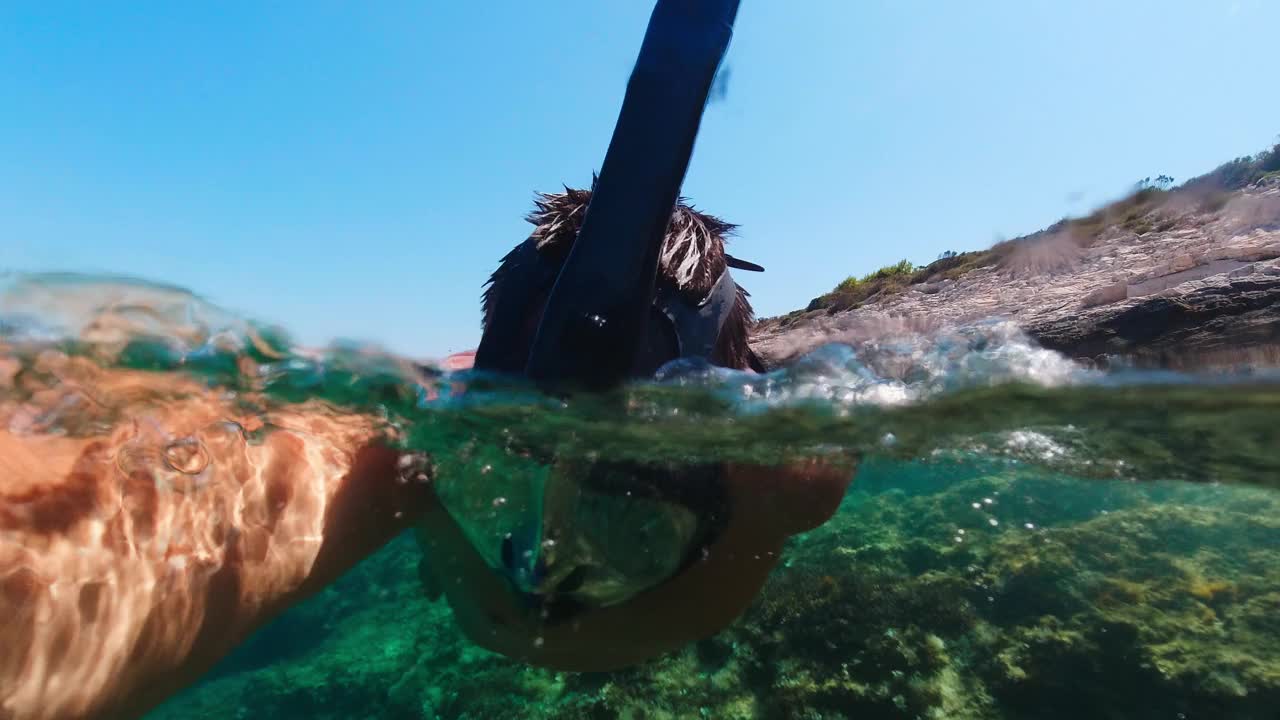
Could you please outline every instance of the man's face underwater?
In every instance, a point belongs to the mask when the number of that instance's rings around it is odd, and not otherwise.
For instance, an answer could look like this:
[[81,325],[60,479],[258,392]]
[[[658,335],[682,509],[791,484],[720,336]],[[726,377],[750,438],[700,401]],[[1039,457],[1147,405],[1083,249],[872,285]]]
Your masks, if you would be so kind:
[[[581,609],[618,605],[676,575],[713,537],[724,514],[718,469],[705,467],[662,467],[620,463],[557,461],[537,472],[518,471],[504,481],[502,509],[491,513],[488,502],[466,500],[456,494],[449,504],[475,547],[495,572],[505,577],[526,602],[552,616]],[[674,329],[664,314],[655,307],[636,361],[636,376],[647,376],[679,355]],[[493,493],[493,475],[459,482],[454,491]],[[530,343],[541,317],[542,303],[535,304],[521,323]],[[461,353],[446,360],[451,370],[470,368],[474,353]]]
[[591,607],[606,607],[619,604],[677,574],[708,536],[708,519],[683,499],[672,497],[665,486],[681,479],[697,482],[714,478],[694,477],[683,478],[654,468],[616,464],[574,465],[556,464],[547,477],[537,509],[539,533],[536,538],[505,535],[500,554],[501,570],[532,602]]

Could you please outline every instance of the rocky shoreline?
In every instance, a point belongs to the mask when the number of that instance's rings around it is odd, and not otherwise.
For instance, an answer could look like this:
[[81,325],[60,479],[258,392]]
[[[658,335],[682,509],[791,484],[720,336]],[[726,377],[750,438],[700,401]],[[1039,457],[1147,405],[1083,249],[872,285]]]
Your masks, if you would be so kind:
[[1167,200],[1126,223],[1110,225],[1086,241],[1067,223],[1014,241],[990,263],[955,278],[925,278],[897,291],[881,293],[850,309],[818,308],[760,321],[752,331],[751,346],[773,367],[823,344],[878,342],[899,334],[925,332],[992,319],[1012,320],[1041,344],[1076,359],[1096,364],[1120,361],[1140,366],[1197,369],[1280,364],[1280,178],[1273,178],[1217,200],[1211,210],[1190,199],[1190,193],[1170,193]]

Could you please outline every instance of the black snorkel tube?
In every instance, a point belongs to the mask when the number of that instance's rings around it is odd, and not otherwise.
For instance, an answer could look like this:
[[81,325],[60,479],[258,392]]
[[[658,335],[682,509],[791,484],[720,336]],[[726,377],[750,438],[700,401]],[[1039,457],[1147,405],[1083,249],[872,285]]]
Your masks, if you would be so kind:
[[543,386],[599,391],[614,387],[628,377],[648,323],[660,250],[687,168],[712,83],[729,44],[740,0],[658,0],[627,88],[619,118],[580,231],[551,291],[523,373]]
[[[543,259],[532,236],[503,259],[501,280],[492,282],[493,297],[475,359],[475,370],[527,377],[547,392],[609,391],[635,373],[654,309],[659,258],[714,79],[729,44],[740,0],[657,0],[627,89],[615,130],[577,236],[562,262]],[[687,507],[700,521],[686,555],[710,540],[725,515],[720,484],[710,477],[696,482],[670,482],[672,473],[649,467],[610,468],[590,463],[549,477],[543,497],[573,498],[583,489],[594,495],[631,496],[633,490]],[[528,527],[515,528],[501,541],[498,569],[530,604],[541,607],[544,621],[567,618],[582,608],[575,598],[589,580],[581,564],[564,577],[548,571],[545,546],[527,547],[533,522],[546,532],[545,506]],[[702,338],[695,352],[708,355],[724,314],[712,314],[715,332],[686,332],[680,341]],[[716,302],[707,304],[721,309],[736,298],[737,288],[725,275]],[[542,304],[536,332],[529,325],[538,303]],[[630,474],[644,487],[625,484]],[[697,469],[685,468],[680,477],[687,479]],[[545,579],[556,583],[554,588],[543,587]]]

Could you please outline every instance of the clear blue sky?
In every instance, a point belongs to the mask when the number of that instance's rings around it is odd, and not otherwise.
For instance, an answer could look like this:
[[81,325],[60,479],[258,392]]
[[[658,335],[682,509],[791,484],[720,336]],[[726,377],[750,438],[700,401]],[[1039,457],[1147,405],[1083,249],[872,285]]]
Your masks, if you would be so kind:
[[[651,5],[647,0],[524,2],[50,2],[0,3],[0,269],[124,272],[186,286],[228,307],[286,326],[307,343],[338,337],[373,340],[401,352],[432,356],[472,346],[478,338],[480,285],[503,253],[525,236],[532,191],[586,184],[604,153]],[[1166,173],[1181,179],[1269,145],[1280,131],[1276,65],[1280,4],[1269,0],[1131,1],[976,1],[744,0],[728,63],[732,70],[726,99],[708,110],[684,192],[700,207],[743,225],[733,252],[767,266],[767,274],[742,276],[763,315],[792,310],[846,277],[904,258],[925,263],[947,249],[975,249],[1088,209],[1144,176]]]

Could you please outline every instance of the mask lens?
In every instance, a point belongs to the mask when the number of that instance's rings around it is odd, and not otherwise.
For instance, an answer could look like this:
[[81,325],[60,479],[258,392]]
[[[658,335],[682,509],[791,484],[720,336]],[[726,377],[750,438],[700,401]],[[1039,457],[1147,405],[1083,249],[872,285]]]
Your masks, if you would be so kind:
[[550,474],[543,498],[543,537],[541,563],[545,574],[538,589],[545,594],[566,595],[595,607],[617,604],[663,581],[680,569],[696,536],[700,520],[690,507],[668,500],[632,468],[625,466],[595,466],[575,472],[575,468],[561,466]]

